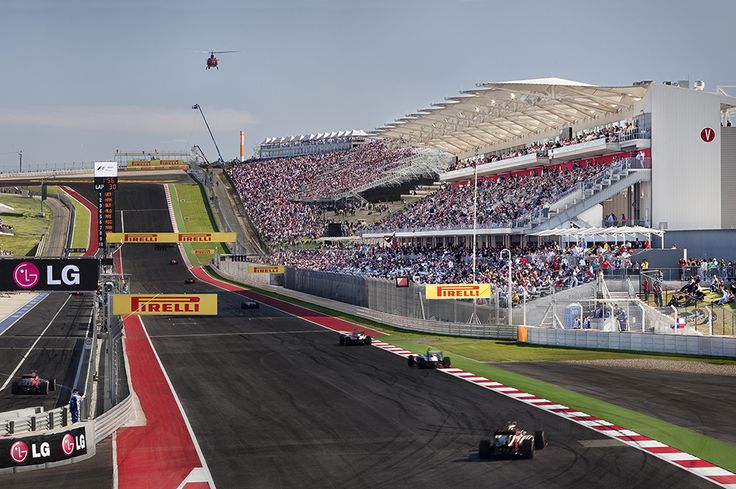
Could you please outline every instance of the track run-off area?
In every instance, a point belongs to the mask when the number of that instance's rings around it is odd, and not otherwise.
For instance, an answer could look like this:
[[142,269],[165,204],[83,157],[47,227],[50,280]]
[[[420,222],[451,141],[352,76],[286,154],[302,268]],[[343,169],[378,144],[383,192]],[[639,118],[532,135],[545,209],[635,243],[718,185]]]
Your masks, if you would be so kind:
[[[377,331],[373,347],[340,347],[336,331],[352,330],[354,324],[218,280],[198,267],[190,270],[178,248],[155,249],[153,244],[125,245],[114,255],[118,270],[129,276],[132,293],[218,293],[218,317],[126,317],[125,347],[131,382],[143,412],[136,425],[121,429],[115,436],[108,451],[104,447],[95,458],[70,466],[0,477],[0,487],[28,487],[29,481],[48,487],[65,487],[74,480],[96,481],[88,487],[150,488],[329,487],[340,488],[428,486],[474,488],[488,485],[530,488],[708,487],[736,485],[735,475],[619,426],[457,368],[430,370],[409,369],[405,358],[408,352]],[[127,232],[172,232],[172,217],[162,184],[122,184],[116,202]],[[527,430],[544,430],[551,443],[531,460],[478,460],[478,440],[508,420],[515,420]],[[262,303],[260,309],[244,310],[239,306],[244,295]],[[78,185],[74,189],[91,201],[92,186]],[[193,273],[197,283],[184,284]]]

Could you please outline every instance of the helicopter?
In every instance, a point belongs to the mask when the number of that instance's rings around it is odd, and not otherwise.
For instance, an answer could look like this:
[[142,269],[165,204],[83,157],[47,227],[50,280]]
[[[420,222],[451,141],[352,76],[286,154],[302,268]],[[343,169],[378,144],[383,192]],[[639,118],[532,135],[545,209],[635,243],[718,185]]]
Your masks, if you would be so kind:
[[[206,69],[208,70],[211,68],[217,68],[219,71],[218,58],[214,54],[236,53],[240,51],[235,51],[229,50],[227,51],[209,51],[210,57],[206,61]],[[208,52],[202,52],[205,54]]]

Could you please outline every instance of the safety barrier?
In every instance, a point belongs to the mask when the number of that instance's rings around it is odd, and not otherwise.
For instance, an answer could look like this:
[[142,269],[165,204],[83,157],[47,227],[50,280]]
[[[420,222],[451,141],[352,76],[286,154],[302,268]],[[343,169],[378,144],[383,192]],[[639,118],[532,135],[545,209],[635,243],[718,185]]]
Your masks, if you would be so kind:
[[[43,408],[35,408],[35,412],[30,414],[25,414],[24,410],[19,410],[16,412],[3,413],[4,419],[0,419],[0,427],[2,435],[11,435],[21,433],[33,432],[51,430],[61,427],[69,426],[71,423],[71,417],[69,411],[68,406],[64,406],[48,411],[43,411]],[[19,414],[13,417],[13,413]]]
[[567,330],[551,328],[540,328],[529,326],[518,326],[518,333],[519,341],[531,344],[592,349],[597,349],[650,352],[722,357],[736,357],[736,337],[717,336],[684,335],[631,332],[611,332],[591,330]]
[[97,418],[93,419],[96,433],[96,441],[99,442],[109,436],[133,418],[135,407],[132,394],[129,394],[124,400],[120,402],[114,407]]

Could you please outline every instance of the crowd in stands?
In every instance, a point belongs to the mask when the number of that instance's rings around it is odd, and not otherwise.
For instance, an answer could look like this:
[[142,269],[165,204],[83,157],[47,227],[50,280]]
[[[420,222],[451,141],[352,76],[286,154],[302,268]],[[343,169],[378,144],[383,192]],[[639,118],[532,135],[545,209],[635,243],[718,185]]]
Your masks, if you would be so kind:
[[[537,174],[505,178],[494,181],[490,179],[478,183],[477,221],[479,226],[487,227],[503,227],[512,226],[517,219],[548,213],[549,204],[580,182],[601,174],[608,166],[604,164],[589,164],[584,167],[575,165],[568,169],[561,167],[545,169],[542,175]],[[473,186],[471,181],[464,184],[448,186],[428,197],[412,203],[402,211],[378,222],[373,228],[385,230],[431,228],[438,227],[467,227],[473,225]]]
[[393,148],[380,141],[364,145],[352,150],[295,157],[251,161],[230,166],[226,170],[235,186],[247,212],[266,240],[279,243],[308,238],[319,238],[326,226],[318,207],[300,201],[307,200],[327,199],[380,178],[397,166],[401,160],[413,154],[411,148]]
[[[417,283],[472,283],[472,250],[462,245],[434,246],[402,245],[394,244],[384,246],[370,245],[324,246],[320,249],[280,251],[271,256],[273,262],[291,267],[337,273],[393,279],[402,276],[407,276]],[[594,280],[599,272],[621,268],[633,269],[642,265],[631,261],[631,243],[612,247],[607,244],[587,247],[575,244],[563,249],[556,242],[537,246],[533,245],[512,248],[512,287],[516,300],[525,294],[530,299],[545,294],[553,288],[557,289],[576,286]],[[506,290],[508,286],[508,258],[505,254],[501,260],[498,248],[478,247],[476,254],[476,282],[493,284]]]
[[461,160],[452,165],[451,170],[455,170],[472,166],[474,163],[479,165],[531,154],[536,154],[541,157],[547,157],[549,151],[561,147],[591,141],[605,137],[609,140],[617,140],[626,135],[636,133],[637,127],[634,121],[629,121],[621,125],[614,125],[596,130],[590,131],[585,131],[574,137],[544,141],[535,143],[522,148],[517,148],[513,150],[501,152],[497,154],[489,154]]

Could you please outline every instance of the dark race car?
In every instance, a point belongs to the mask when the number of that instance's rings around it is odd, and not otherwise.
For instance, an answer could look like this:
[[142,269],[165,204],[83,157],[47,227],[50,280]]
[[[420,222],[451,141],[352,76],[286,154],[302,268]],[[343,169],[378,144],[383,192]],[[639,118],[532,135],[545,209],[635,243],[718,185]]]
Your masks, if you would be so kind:
[[178,265],[179,263],[177,259],[171,259],[169,263],[171,264],[169,265]]
[[451,365],[450,357],[444,356],[441,350],[436,350],[428,349],[426,354],[418,355],[411,355],[407,357],[408,364],[410,367],[427,368],[449,368]]
[[192,284],[196,283],[195,279],[193,278],[188,278],[184,280],[185,285],[186,284]]
[[354,331],[350,333],[340,333],[339,344],[344,345],[350,346],[355,345],[371,345],[372,341],[372,337],[366,334],[365,331]]
[[533,458],[535,450],[543,450],[547,444],[547,440],[544,431],[535,431],[533,435],[518,427],[517,423],[512,421],[502,428],[497,430],[487,438],[481,439],[479,443],[479,459],[486,460],[499,457],[525,458],[529,459]]
[[250,299],[247,299],[241,302],[241,309],[259,309],[259,303],[255,301]]
[[11,388],[12,394],[18,395],[21,394],[34,394],[47,395],[50,391],[54,391],[56,387],[55,379],[51,379],[49,380],[40,378],[35,370],[23,375],[19,381],[14,381]]

